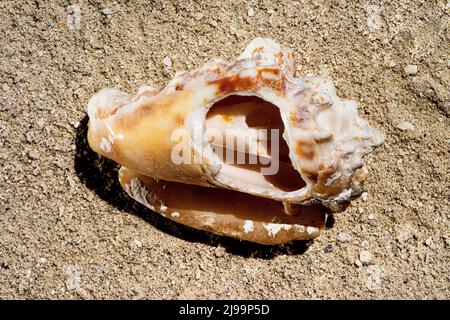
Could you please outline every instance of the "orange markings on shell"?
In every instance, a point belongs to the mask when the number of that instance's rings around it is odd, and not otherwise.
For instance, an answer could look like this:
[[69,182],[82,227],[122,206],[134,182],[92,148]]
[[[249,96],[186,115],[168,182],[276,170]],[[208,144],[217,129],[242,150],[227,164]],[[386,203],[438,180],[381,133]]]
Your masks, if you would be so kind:
[[285,83],[283,78],[277,79],[268,79],[261,75],[264,73],[271,73],[277,76],[281,75],[280,74],[280,70],[277,68],[263,68],[257,70],[257,75],[254,77],[245,76],[247,77],[241,77],[240,75],[236,75],[225,77],[215,80],[208,82],[208,85],[216,85],[217,89],[216,93],[220,95],[238,91],[253,91],[257,90],[261,86],[271,87],[279,93],[284,93],[285,89]]
[[275,56],[277,60],[277,64],[281,65],[283,61],[283,56],[284,58],[283,52],[279,51],[281,52],[276,53]]
[[180,126],[182,126],[184,123],[184,119],[182,115],[176,115],[175,118],[175,122]]
[[222,119],[225,121],[230,123],[231,121],[232,123],[232,119],[233,119],[230,115],[222,115]]
[[302,169],[301,171],[303,175],[309,178],[310,180],[317,181],[318,177],[318,174],[315,172],[310,171],[305,169]]
[[307,111],[306,107],[298,106],[295,111],[293,111],[290,115],[290,120],[292,125],[297,128],[302,127],[302,124],[306,124],[310,117],[310,113]]
[[255,56],[264,50],[264,47],[260,46],[262,47],[255,48],[252,53],[252,57],[255,58]]
[[308,160],[312,160],[315,158],[316,154],[316,152],[313,144],[305,143],[301,141],[297,141],[296,146],[296,154],[301,158]]
[[[117,126],[125,128],[131,128],[144,118],[149,114],[157,110],[162,113],[162,115],[170,114],[172,106],[185,98],[185,93],[176,91],[170,95],[160,95],[160,98],[146,103],[141,105],[130,113],[124,115],[117,119]],[[175,123],[182,126],[184,122],[184,118],[183,115],[177,115],[173,118]]]

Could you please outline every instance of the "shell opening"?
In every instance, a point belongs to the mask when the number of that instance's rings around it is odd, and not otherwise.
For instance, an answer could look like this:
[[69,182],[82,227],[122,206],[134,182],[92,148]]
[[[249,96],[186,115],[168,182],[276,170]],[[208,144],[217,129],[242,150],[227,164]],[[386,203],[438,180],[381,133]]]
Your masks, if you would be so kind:
[[307,185],[297,170],[293,166],[289,156],[289,148],[283,137],[284,126],[278,107],[264,99],[254,96],[231,95],[213,104],[206,115],[206,129],[208,142],[217,158],[221,163],[222,167],[218,176],[225,185],[227,181],[238,181],[240,188],[264,190],[271,193],[288,193],[303,189]]

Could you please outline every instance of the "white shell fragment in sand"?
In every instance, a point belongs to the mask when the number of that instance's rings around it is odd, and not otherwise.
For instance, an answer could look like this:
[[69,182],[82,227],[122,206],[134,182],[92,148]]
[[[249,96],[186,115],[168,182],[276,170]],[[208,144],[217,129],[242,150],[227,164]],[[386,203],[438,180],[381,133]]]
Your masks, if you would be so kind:
[[214,61],[192,71],[177,75],[164,88],[142,87],[133,96],[114,89],[103,89],[91,99],[87,108],[90,121],[88,139],[92,150],[123,165],[119,175],[120,182],[131,197],[169,218],[189,226],[219,234],[265,244],[279,244],[298,239],[316,238],[324,227],[327,213],[344,211],[350,200],[361,195],[365,172],[362,158],[383,142],[383,137],[364,120],[359,117],[356,102],[338,98],[332,81],[318,77],[295,77],[294,52],[266,38],[256,38],[234,62]]

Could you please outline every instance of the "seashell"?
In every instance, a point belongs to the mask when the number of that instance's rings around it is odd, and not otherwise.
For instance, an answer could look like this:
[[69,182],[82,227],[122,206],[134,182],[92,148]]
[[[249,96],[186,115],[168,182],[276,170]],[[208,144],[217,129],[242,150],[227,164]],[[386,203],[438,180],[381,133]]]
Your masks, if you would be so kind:
[[294,78],[295,68],[294,52],[269,39],[255,38],[234,62],[214,61],[192,71],[177,75],[163,88],[141,87],[136,94],[129,95],[114,89],[104,89],[90,99],[87,109],[89,120],[88,142],[94,151],[121,164],[120,181],[125,190],[136,200],[173,220],[197,228],[260,243],[273,244],[316,237],[323,227],[327,212],[339,212],[345,209],[350,200],[361,194],[365,173],[363,157],[383,142],[383,136],[358,115],[357,102],[344,100],[337,96],[332,81],[316,77]]

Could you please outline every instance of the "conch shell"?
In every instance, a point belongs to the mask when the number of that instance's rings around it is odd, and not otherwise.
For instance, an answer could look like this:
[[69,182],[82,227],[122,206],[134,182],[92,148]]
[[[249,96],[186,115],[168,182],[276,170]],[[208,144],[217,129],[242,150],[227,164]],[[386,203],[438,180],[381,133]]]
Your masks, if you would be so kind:
[[[141,87],[136,94],[129,95],[114,89],[103,89],[90,100],[87,109],[90,120],[88,138],[91,148],[98,153],[122,165],[119,175],[119,181],[131,197],[169,218],[195,228],[264,244],[279,244],[298,239],[309,239],[317,236],[324,227],[327,213],[343,211],[351,200],[361,194],[364,177],[363,157],[383,142],[383,137],[358,115],[356,102],[343,100],[338,97],[332,82],[318,77],[295,78],[295,64],[293,51],[265,38],[255,38],[235,62],[214,61],[192,71],[177,75],[163,88]],[[244,159],[244,163],[228,162],[223,153]],[[252,155],[257,163],[248,160]]]

